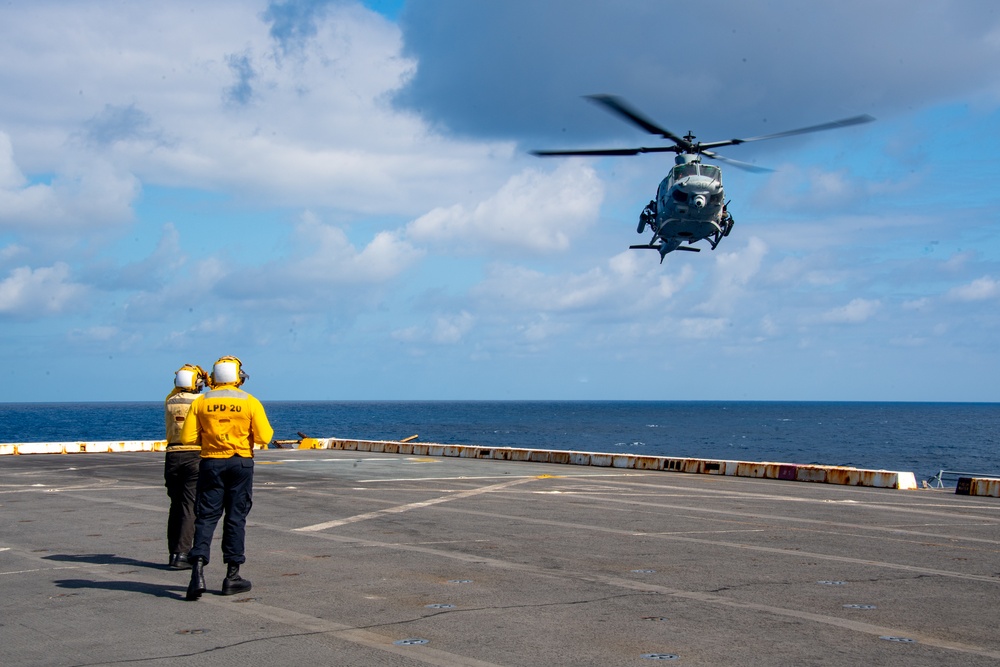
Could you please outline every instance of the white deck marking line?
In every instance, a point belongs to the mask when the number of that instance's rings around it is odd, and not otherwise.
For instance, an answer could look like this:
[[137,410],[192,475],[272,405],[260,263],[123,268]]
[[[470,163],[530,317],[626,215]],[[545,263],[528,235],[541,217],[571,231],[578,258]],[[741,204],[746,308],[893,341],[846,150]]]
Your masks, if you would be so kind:
[[329,462],[340,463],[373,462],[388,463],[396,463],[400,459],[384,458],[360,458],[352,457],[350,458],[337,458],[315,459],[279,459],[273,462],[290,463],[325,463]]
[[293,529],[294,532],[315,532],[352,523],[363,521],[391,514],[397,514],[442,503],[497,491],[532,481],[535,477],[512,480],[507,482],[456,493],[424,501],[416,502],[376,511]]
[[437,477],[418,477],[396,478],[362,479],[356,480],[357,483],[408,482],[445,481],[478,480],[501,479],[536,479],[538,475],[522,475],[518,476],[504,475],[492,475],[490,476],[459,476]]
[[77,491],[70,492],[58,490],[61,496],[69,498],[74,498],[86,501],[90,503],[101,503],[117,505],[123,505],[130,508],[137,509],[141,509],[154,512],[163,513],[170,511],[167,505],[157,506],[120,500],[113,497],[97,497],[81,493],[88,491],[97,491],[106,492],[112,490],[119,491],[130,490],[159,489],[163,487],[153,486],[136,486],[134,487],[113,487],[105,489],[81,489]]
[[41,568],[0,572],[0,576],[11,575],[19,575],[28,573],[53,571],[60,570],[84,569],[86,567],[81,565],[79,566],[65,566]]
[[0,494],[25,493],[46,493],[70,491],[101,491],[123,489],[148,488],[157,488],[152,486],[134,486],[130,487],[116,486],[118,480],[100,480],[93,482],[86,482],[67,485],[58,483],[46,484],[42,483],[20,484],[0,484]]
[[[902,505],[897,503],[862,500],[835,500],[820,498],[806,498],[726,490],[706,489],[697,489],[689,487],[670,485],[648,484],[630,481],[616,484],[615,480],[609,480],[608,485],[619,488],[644,487],[654,491],[663,489],[685,491],[689,495],[716,495],[726,499],[742,497],[789,502],[834,505],[875,510],[921,514],[954,518],[953,513],[934,511],[934,507],[973,509],[994,512],[996,507],[977,505],[942,505],[922,504],[914,506],[913,504]],[[967,519],[1000,522],[1000,516],[993,516],[978,514],[963,514],[962,517]],[[860,493],[864,492],[856,487],[849,487],[852,492]],[[878,497],[884,501],[885,494]]]
[[666,509],[713,514],[768,521],[780,521],[804,524],[810,524],[868,531],[885,532],[895,535],[947,539],[990,544],[1000,544],[1000,540],[956,535],[944,535],[894,527],[842,522],[740,511],[707,508],[609,497],[604,495],[595,495],[591,492],[570,492],[565,494],[581,498],[610,503],[653,507],[659,509]]
[[[293,629],[293,635],[273,633],[263,636],[253,636],[239,643],[263,642],[297,636],[303,638],[320,635],[359,645],[385,653],[397,655],[408,662],[416,662],[439,667],[503,667],[497,664],[423,645],[418,650],[393,644],[394,637],[334,622],[330,620],[267,604],[255,597],[250,604],[233,604],[231,599],[209,594],[199,601],[198,605],[209,605],[215,607],[220,615],[226,612],[238,612],[245,616],[250,616],[285,625]],[[111,564],[93,564],[86,566],[74,566],[51,568],[40,568],[37,572],[53,569],[80,569],[85,567],[90,575],[106,581],[136,583],[182,589],[175,579],[152,574],[139,581],[123,573],[110,571]],[[18,555],[39,561],[44,559],[36,554],[18,551]],[[410,621],[404,620],[393,623],[387,623],[380,627],[404,626]],[[230,647],[218,646],[214,651],[222,651]],[[391,661],[378,664],[396,664]],[[24,570],[31,573],[37,570]],[[189,657],[193,654],[177,657]]]
[[[871,623],[771,605],[739,601],[713,593],[670,588],[646,581],[627,579],[594,572],[555,571],[541,566],[486,557],[479,554],[439,550],[435,548],[410,544],[390,543],[326,533],[314,533],[313,537],[346,544],[355,544],[391,550],[415,552],[549,578],[561,578],[602,583],[610,586],[647,593],[655,592],[677,598],[708,604],[767,613],[876,636],[914,637],[921,644],[949,650],[1000,659],[1000,651],[985,647],[955,642],[910,628],[883,626]],[[592,530],[629,535],[630,531],[611,529],[599,529],[593,526],[553,521],[534,520],[534,522],[585,530]],[[739,544],[671,537],[682,540],[720,546],[747,547]],[[892,567],[892,564],[835,557],[830,560],[856,561],[871,565]],[[500,515],[456,509],[445,509],[444,511],[490,516]],[[283,532],[289,529],[279,526],[261,524],[261,527]],[[801,552],[784,552],[784,555],[820,555]],[[931,571],[937,574],[956,574],[940,571]],[[906,568],[902,568],[920,571],[925,568]],[[240,611],[253,612],[252,608]],[[771,552],[782,552],[771,548]],[[522,516],[516,519],[526,521]]]
[[[368,630],[354,628],[325,619],[305,614],[292,610],[265,604],[255,599],[252,604],[236,605],[226,605],[225,609],[234,611],[301,630],[305,634],[319,634],[400,656],[407,661],[415,661],[439,667],[502,667],[497,664],[427,646],[421,646],[418,650],[394,645],[391,638]],[[204,597],[202,601],[217,602]],[[226,603],[218,600],[220,606]]]
[[588,531],[629,536],[640,534],[647,537],[667,541],[674,541],[737,549],[762,553],[800,558],[807,558],[912,572],[921,574],[962,579],[993,584],[1000,584],[1000,580],[991,575],[981,575],[875,560],[808,551],[688,537],[678,533],[643,532],[553,520],[510,515],[500,515],[493,513],[471,510],[444,508],[440,511],[501,518],[539,525],[546,525],[580,531]]

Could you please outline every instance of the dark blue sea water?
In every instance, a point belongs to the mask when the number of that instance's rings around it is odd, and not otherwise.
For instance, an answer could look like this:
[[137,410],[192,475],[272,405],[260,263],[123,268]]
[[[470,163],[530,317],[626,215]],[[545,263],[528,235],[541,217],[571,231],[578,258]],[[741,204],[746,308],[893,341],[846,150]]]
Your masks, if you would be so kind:
[[[832,465],[911,471],[921,480],[943,470],[1000,474],[997,456],[1000,439],[1000,404],[804,402],[573,401],[264,402],[277,439],[294,439],[299,431],[313,437],[396,440],[417,434],[421,442],[518,447]],[[17,442],[163,439],[164,427],[162,402],[100,403],[0,404],[0,442]]]

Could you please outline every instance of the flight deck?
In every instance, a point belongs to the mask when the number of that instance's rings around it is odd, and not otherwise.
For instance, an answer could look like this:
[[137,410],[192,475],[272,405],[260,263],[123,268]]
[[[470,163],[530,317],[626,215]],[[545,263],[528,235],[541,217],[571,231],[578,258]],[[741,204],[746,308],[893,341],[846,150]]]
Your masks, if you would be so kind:
[[1000,500],[929,489],[903,490],[637,469],[319,449],[273,449],[257,452],[253,509],[248,524],[246,576],[254,585],[246,595],[218,595],[224,572],[217,530],[206,595],[196,603],[183,600],[190,572],[168,569],[165,533],[168,501],[163,483],[163,455],[155,452],[3,456],[0,462],[0,661],[4,666],[179,665],[239,665],[638,666],[666,662],[682,665],[1000,665]]

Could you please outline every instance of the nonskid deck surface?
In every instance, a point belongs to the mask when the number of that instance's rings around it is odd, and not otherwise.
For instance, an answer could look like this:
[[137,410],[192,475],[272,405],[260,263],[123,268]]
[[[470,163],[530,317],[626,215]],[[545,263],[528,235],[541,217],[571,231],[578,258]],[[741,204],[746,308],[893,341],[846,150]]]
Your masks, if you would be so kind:
[[1000,628],[995,604],[1000,592],[1000,501],[929,490],[903,491],[663,472],[322,450],[269,450],[258,453],[245,574],[254,584],[249,594],[226,597],[217,594],[224,574],[217,532],[207,594],[198,603],[183,600],[189,573],[167,569],[162,454],[30,455],[0,458],[0,665],[165,665],[647,665],[663,660],[685,665],[1000,665]]

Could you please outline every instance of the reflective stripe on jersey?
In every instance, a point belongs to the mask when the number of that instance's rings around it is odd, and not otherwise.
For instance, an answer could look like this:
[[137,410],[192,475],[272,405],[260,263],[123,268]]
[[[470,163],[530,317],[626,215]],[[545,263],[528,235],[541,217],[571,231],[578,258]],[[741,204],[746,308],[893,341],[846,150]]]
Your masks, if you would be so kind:
[[201,456],[205,458],[227,458],[233,456],[252,457],[254,444],[265,445],[273,436],[273,430],[268,421],[262,405],[255,397],[233,386],[224,386],[197,397],[193,403],[182,430],[181,441],[185,444],[201,443]]

